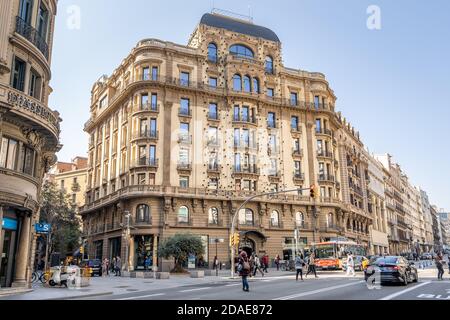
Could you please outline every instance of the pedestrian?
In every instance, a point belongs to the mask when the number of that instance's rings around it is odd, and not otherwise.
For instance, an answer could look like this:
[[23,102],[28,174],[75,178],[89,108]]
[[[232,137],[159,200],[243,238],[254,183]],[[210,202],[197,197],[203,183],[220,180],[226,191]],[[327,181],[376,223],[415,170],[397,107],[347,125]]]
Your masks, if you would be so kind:
[[275,263],[276,265],[277,271],[279,271],[280,261],[280,257],[278,254],[275,259]]
[[215,256],[213,262],[213,270],[218,270],[219,266],[219,262],[217,256]]
[[298,277],[300,273],[301,281],[303,281],[303,268],[305,264],[303,257],[303,255],[298,255],[295,260],[296,276],[296,281],[298,281]]
[[316,279],[317,278],[318,278],[316,271],[315,260],[315,256],[314,252],[311,252],[310,256],[309,254],[308,265],[308,270],[305,276],[306,279],[307,277],[310,273],[314,273]]
[[116,275],[114,276],[121,276],[121,270],[122,266],[121,259],[119,256],[117,256],[116,261]]
[[249,288],[248,277],[251,272],[251,270],[249,260],[246,252],[242,251],[239,257],[238,264],[238,270],[239,274],[242,278],[243,291],[248,292],[249,292]]
[[107,274],[107,260],[105,257],[102,262],[102,276],[106,276]]
[[268,264],[269,262],[268,261],[269,259],[267,254],[264,254],[261,259],[261,263],[262,269],[265,273],[268,273],[267,268],[268,268]]
[[435,258],[435,264],[438,271],[438,280],[443,280],[444,269],[443,266],[443,260],[441,255],[439,253]]
[[261,272],[261,273],[264,278],[264,273],[262,269],[261,268],[261,262],[258,256],[256,255],[255,254],[254,261],[254,269],[253,276],[256,276],[256,272],[258,271]]
[[347,256],[347,276],[351,275],[349,274],[351,273],[353,277],[355,276],[355,272],[354,267],[355,267],[354,260],[352,253],[353,252],[349,252],[349,254]]
[[115,274],[116,272],[116,268],[115,270],[116,264],[116,259],[114,256],[111,261],[111,272]]
[[147,256],[144,263],[145,263],[145,270],[149,270],[149,268],[151,264],[151,260],[150,256]]

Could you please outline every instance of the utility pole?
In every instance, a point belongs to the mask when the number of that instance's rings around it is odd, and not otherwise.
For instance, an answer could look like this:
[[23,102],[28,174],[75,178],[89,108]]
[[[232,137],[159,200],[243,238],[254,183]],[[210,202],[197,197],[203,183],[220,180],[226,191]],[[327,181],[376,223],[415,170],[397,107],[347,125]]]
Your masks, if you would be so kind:
[[[293,192],[300,192],[306,190],[310,190],[310,188],[304,188],[302,189],[295,189],[280,191],[272,192],[256,195],[250,197],[242,203],[238,210],[234,212],[231,225],[230,235],[234,235],[235,231],[235,227],[236,219],[239,213],[245,206],[248,203],[252,200],[259,197],[268,196],[278,194]],[[234,245],[231,245],[231,252],[230,256],[231,264],[231,278],[234,278],[234,262],[235,250]]]

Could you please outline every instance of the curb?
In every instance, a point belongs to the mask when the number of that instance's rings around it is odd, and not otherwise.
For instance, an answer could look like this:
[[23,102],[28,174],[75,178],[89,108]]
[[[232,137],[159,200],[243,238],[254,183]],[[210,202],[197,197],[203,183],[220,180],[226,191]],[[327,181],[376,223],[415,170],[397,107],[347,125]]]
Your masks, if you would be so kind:
[[19,295],[28,293],[34,291],[34,289],[26,289],[24,290],[17,290],[15,291],[11,290],[7,290],[3,292],[0,289],[0,297],[5,297]]
[[44,299],[45,300],[67,300],[83,298],[95,297],[99,296],[112,295],[115,293],[111,291],[109,292],[104,292],[88,294],[84,295],[72,296],[58,298],[54,298]]

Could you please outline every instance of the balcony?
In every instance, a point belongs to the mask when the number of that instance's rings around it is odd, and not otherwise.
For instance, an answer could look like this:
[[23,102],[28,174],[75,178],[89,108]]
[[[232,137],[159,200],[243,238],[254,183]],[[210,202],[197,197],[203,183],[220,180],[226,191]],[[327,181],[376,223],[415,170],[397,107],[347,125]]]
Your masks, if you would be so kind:
[[147,217],[141,220],[135,219],[134,219],[129,223],[133,226],[139,227],[140,226],[151,226],[152,224],[152,219],[151,217]]
[[335,177],[333,175],[325,174],[319,174],[317,178],[319,182],[333,182],[335,181]]
[[136,161],[134,166],[132,167],[149,167],[158,168],[159,164],[159,160],[154,158],[148,158],[144,157],[137,160]]
[[249,124],[256,125],[257,123],[256,117],[246,116],[238,115],[234,115],[233,118],[233,124]]
[[276,221],[275,219],[275,221],[271,219],[269,225],[271,229],[282,229],[283,227],[283,222],[280,220]]
[[299,182],[300,182],[304,181],[305,177],[304,173],[296,172],[294,172],[293,176],[293,180]]
[[331,130],[326,128],[316,128],[316,135],[324,135],[332,137],[333,135]]
[[269,179],[280,179],[281,177],[281,171],[273,170],[273,169],[269,171],[268,175]]
[[333,159],[333,155],[332,152],[328,151],[320,150],[317,152],[317,157],[327,158],[329,159]]
[[191,109],[180,108],[178,114],[179,116],[184,117],[192,117],[192,114]]
[[190,171],[192,170],[192,166],[191,163],[185,162],[178,162],[177,166],[177,170],[184,171]]
[[296,221],[296,228],[300,229],[301,230],[309,230],[311,228],[309,223],[301,221]]
[[149,102],[145,103],[142,103],[136,111],[137,112],[148,112],[159,113],[159,108],[158,104],[153,103]]
[[179,134],[178,141],[178,143],[183,144],[191,144],[192,142],[192,136],[185,134]]
[[220,167],[218,163],[210,163],[209,165],[208,163],[207,172],[210,173],[219,173],[220,171]]
[[16,26],[15,31],[22,36],[32,43],[36,48],[38,48],[47,60],[49,59],[49,49],[45,37],[39,34],[39,32],[17,15],[16,20]]
[[280,153],[280,148],[278,146],[274,145],[269,145],[268,148],[268,154],[269,156],[274,155],[276,155]]
[[337,225],[333,224],[324,224],[320,226],[320,231],[325,232],[336,232],[334,233],[341,231],[341,227]]
[[396,204],[395,209],[399,212],[405,214],[406,212],[404,208],[402,208],[404,207],[398,204]]
[[292,156],[295,157],[303,157],[303,150],[301,149],[293,149]]
[[254,142],[250,143],[251,142],[246,142],[240,143],[237,141],[235,141],[234,148],[237,149],[241,149],[257,151],[258,149],[258,144]]
[[217,121],[219,121],[219,116],[217,112],[208,112],[208,120]]
[[276,123],[272,121],[267,121],[267,128],[270,129],[276,129],[277,127]]
[[300,126],[295,127],[291,126],[291,133],[298,134],[302,132],[302,130]]
[[409,226],[403,219],[399,218],[398,221],[398,225],[404,228],[409,228]]
[[207,142],[207,146],[210,147],[219,147],[219,140],[216,138],[210,138],[212,139],[208,139]]
[[259,167],[258,169],[256,165],[250,165],[246,166],[234,166],[233,170],[234,174],[252,174],[259,175],[260,173]]
[[133,140],[140,139],[158,140],[159,138],[159,132],[156,130],[144,130],[146,131],[138,132],[133,134]]

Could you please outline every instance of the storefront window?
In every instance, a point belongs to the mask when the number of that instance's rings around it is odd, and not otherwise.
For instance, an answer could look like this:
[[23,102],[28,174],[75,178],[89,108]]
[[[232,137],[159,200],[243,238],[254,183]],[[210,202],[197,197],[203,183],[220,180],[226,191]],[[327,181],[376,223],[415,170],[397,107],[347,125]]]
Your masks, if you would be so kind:
[[153,235],[148,235],[144,236],[135,236],[135,264],[135,269],[137,270],[141,269],[145,270],[150,269],[153,265],[153,243],[154,239]]

